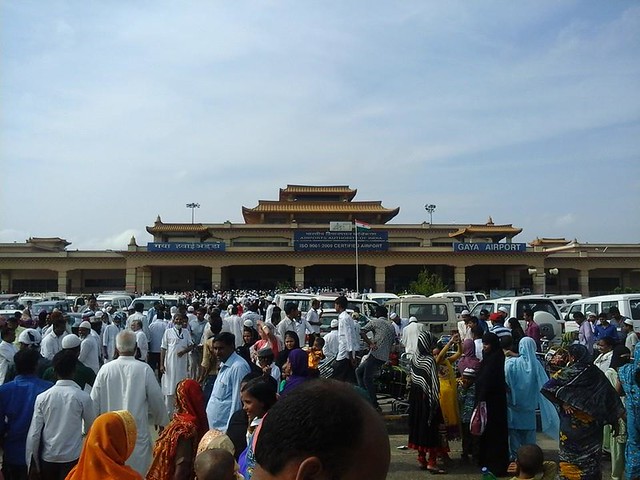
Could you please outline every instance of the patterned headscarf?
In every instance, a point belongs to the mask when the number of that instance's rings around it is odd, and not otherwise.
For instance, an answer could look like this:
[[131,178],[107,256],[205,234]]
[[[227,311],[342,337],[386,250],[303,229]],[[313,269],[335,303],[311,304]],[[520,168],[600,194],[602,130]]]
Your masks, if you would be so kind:
[[191,441],[194,461],[198,444],[203,435],[207,432],[208,424],[205,410],[202,390],[199,384],[191,379],[184,379],[176,386],[176,413],[170,423],[161,433],[156,442],[153,452],[153,461],[146,478],[150,480],[163,480],[173,478],[175,456],[178,444],[181,439]]
[[436,362],[434,357],[432,351],[436,343],[435,337],[428,331],[423,331],[418,338],[418,346],[416,354],[412,358],[410,375],[412,384],[419,387],[426,396],[429,402],[429,408],[430,412],[429,419],[431,423],[439,405],[439,398],[440,388]]

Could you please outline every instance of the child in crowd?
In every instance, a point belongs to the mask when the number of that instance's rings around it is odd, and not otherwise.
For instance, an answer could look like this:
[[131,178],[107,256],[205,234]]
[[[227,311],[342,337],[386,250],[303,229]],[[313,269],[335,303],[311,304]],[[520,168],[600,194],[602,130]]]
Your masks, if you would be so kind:
[[323,350],[325,343],[324,339],[319,336],[317,336],[314,341],[313,346],[305,349],[308,354],[308,376],[312,378],[319,378],[319,364],[325,357]]
[[475,369],[466,367],[458,381],[458,401],[461,414],[462,436],[462,459],[465,463],[469,461],[469,456],[471,456],[473,462],[476,462],[478,454],[478,437],[470,434],[470,425],[471,417],[475,404],[475,380],[477,373]]
[[533,444],[522,445],[518,450],[516,461],[509,466],[509,473],[515,473],[511,480],[555,480],[558,473],[558,468],[556,463],[551,461],[544,461],[544,456],[540,447]]
[[244,480],[244,477],[237,472],[237,465],[232,454],[226,450],[222,449],[207,449],[197,456],[195,462],[195,471],[197,480]]
[[264,375],[269,375],[274,378],[277,384],[279,384],[281,379],[281,372],[279,367],[275,363],[275,356],[273,350],[269,347],[265,347],[258,350],[257,355],[257,362],[259,367],[261,368]]

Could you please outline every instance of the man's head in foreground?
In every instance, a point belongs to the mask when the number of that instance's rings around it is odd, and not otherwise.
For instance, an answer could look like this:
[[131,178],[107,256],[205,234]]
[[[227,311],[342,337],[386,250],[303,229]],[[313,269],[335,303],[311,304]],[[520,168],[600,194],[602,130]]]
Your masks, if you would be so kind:
[[314,380],[301,385],[273,406],[263,420],[255,448],[256,468],[253,478],[257,480],[316,480],[324,479],[357,480],[365,478],[369,480],[386,479],[390,461],[389,437],[381,417],[349,384],[330,380]]

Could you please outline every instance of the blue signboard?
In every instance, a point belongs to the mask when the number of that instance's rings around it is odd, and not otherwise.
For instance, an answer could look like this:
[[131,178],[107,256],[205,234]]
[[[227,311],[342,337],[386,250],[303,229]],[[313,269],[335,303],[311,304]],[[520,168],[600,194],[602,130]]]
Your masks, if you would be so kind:
[[162,252],[202,252],[225,251],[225,242],[163,242],[161,243],[147,243],[147,251]]
[[[296,231],[294,234],[294,251],[355,251],[355,232],[301,231]],[[358,232],[358,251],[384,251],[388,250],[388,232],[383,232],[368,231],[364,232]]]
[[501,253],[507,253],[526,252],[526,243],[499,243],[480,242],[476,243],[453,243],[453,252],[478,252]]

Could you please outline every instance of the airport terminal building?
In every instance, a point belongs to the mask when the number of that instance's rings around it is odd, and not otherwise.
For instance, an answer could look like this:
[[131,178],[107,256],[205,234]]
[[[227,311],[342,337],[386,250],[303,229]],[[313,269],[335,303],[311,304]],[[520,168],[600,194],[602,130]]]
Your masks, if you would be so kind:
[[[344,186],[313,186],[289,185],[279,191],[278,200],[261,201],[253,208],[241,207],[245,223],[166,223],[158,216],[153,225],[146,227],[153,240],[142,245],[134,238],[120,251],[81,251],[68,249],[70,243],[62,238],[30,238],[23,243],[0,243],[0,291],[8,293],[46,291],[86,293],[123,289],[132,292],[155,292],[241,288],[268,289],[288,285],[294,288],[313,287],[356,288],[356,243],[359,288],[401,293],[423,268],[439,275],[452,291],[488,291],[495,289],[565,294],[580,293],[586,296],[609,292],[618,287],[640,289],[640,244],[593,244],[563,239],[535,238],[526,243],[514,239],[522,230],[512,225],[495,225],[490,217],[485,224],[394,224],[390,222],[398,213],[400,208],[385,208],[380,201],[355,201],[357,190]],[[350,228],[356,220],[364,225],[355,232]]]

